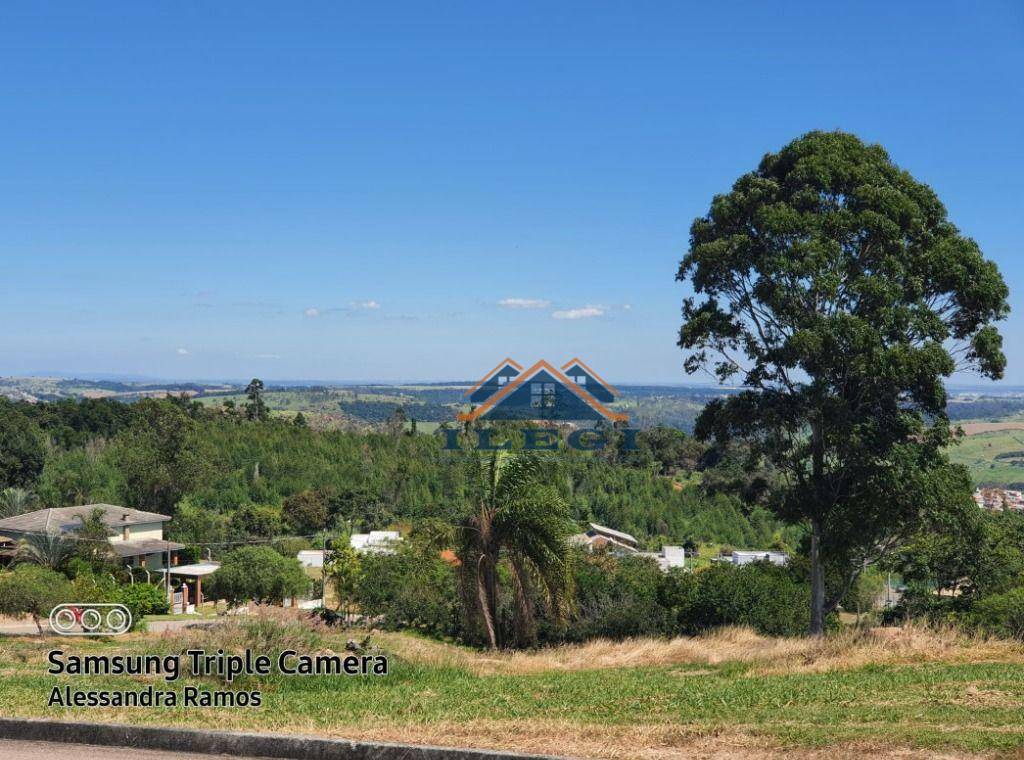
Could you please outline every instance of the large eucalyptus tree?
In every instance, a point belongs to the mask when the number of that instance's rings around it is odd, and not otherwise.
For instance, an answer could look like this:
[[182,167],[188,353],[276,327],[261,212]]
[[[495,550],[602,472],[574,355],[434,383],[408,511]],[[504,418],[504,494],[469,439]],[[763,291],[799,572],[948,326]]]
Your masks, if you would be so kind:
[[821,634],[827,616],[862,569],[896,547],[921,521],[951,505],[968,508],[970,483],[965,471],[950,465],[942,450],[951,441],[944,380],[959,370],[972,369],[989,378],[1001,378],[1005,364],[1001,336],[992,324],[1008,315],[1007,287],[995,265],[952,224],[934,191],[894,164],[884,149],[842,132],[810,132],[762,159],[757,169],[737,179],[730,192],[714,197],[708,214],[693,221],[689,250],[676,277],[690,284],[695,295],[685,299],[678,346],[687,351],[685,371],[709,370],[721,381],[741,384],[745,390],[707,405],[697,421],[697,436],[722,442],[735,438],[746,441],[754,455],[769,460],[779,474],[771,504],[782,518],[809,526],[811,577],[811,633]]

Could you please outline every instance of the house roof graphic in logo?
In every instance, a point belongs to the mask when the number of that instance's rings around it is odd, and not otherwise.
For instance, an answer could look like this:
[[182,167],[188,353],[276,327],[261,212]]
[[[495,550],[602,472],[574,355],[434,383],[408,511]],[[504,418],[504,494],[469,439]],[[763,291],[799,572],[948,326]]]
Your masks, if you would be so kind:
[[489,373],[468,391],[464,395],[468,396],[471,403],[483,403],[501,389],[522,372],[523,367],[510,358],[505,358]]
[[619,392],[603,380],[580,359],[574,358],[558,369],[543,359],[525,370],[510,358],[506,358],[466,393],[470,401],[478,405],[471,412],[458,414],[458,420],[469,421],[484,417],[495,420],[596,421],[626,422],[628,415],[610,410],[605,404],[613,401]]

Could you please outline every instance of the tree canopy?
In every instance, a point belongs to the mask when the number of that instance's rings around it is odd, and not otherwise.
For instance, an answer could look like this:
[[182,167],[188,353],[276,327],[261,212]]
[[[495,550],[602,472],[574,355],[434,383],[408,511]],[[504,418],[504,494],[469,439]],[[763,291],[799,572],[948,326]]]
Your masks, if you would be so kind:
[[[1008,315],[1007,288],[995,265],[947,219],[946,210],[932,189],[895,165],[884,150],[843,132],[811,132],[763,158],[757,169],[739,178],[729,193],[714,197],[708,214],[693,221],[689,248],[676,277],[690,284],[695,295],[684,300],[679,346],[687,351],[686,372],[709,371],[721,381],[739,382],[748,390],[707,404],[695,427],[699,437],[721,441],[744,439],[752,455],[769,461],[777,474],[770,505],[786,520],[808,523],[811,530],[812,632],[821,633],[826,615],[865,566],[898,544],[926,514],[970,497],[967,474],[950,466],[941,451],[950,439],[944,380],[958,370],[973,369],[990,378],[1000,378],[1006,362],[994,323]],[[839,580],[826,599],[825,564]]]

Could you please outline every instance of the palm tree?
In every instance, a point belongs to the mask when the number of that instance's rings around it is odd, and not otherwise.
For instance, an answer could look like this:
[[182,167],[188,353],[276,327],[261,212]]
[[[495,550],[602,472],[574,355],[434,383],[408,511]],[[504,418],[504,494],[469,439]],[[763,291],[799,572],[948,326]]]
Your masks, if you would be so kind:
[[58,534],[42,533],[38,533],[29,535],[21,540],[15,560],[39,565],[53,570],[57,570],[64,566],[74,553],[75,548],[74,543]]
[[0,518],[11,517],[29,511],[35,506],[36,498],[32,492],[21,488],[13,487],[9,487],[0,491]]
[[464,594],[470,609],[481,624],[491,649],[502,645],[501,627],[497,623],[499,592],[499,564],[506,563],[514,594],[512,617],[515,646],[528,646],[536,642],[534,599],[538,591],[557,616],[561,616],[570,586],[568,537],[569,533],[568,507],[553,483],[548,463],[535,454],[498,451],[473,456],[470,462],[470,510],[459,526],[458,549]]

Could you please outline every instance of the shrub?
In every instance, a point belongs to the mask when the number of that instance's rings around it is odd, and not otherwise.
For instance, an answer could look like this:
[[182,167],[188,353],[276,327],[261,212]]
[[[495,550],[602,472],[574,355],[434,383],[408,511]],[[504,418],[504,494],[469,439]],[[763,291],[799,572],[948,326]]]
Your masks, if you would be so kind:
[[271,544],[275,551],[287,558],[296,558],[299,551],[308,549],[312,546],[308,539],[301,537],[283,537],[274,540]]
[[355,588],[354,600],[364,615],[377,619],[382,627],[390,629],[415,628],[436,636],[451,636],[459,633],[460,612],[456,579],[454,569],[441,558],[438,552],[425,545],[407,543],[400,546],[394,554],[367,554],[360,558],[361,571]]
[[116,601],[128,607],[135,621],[140,621],[145,615],[153,615],[166,614],[169,609],[168,599],[164,589],[158,586],[144,583],[137,583],[133,585],[119,587]]
[[297,559],[284,557],[268,546],[243,546],[226,554],[220,568],[209,579],[207,597],[225,599],[233,606],[249,600],[265,603],[280,603],[285,597],[294,597],[309,590],[310,582]]
[[1024,638],[1024,586],[1003,593],[985,597],[975,602],[970,612],[963,616],[962,620],[970,626],[984,632],[1002,636]]
[[0,574],[0,614],[19,616],[25,614],[29,614],[42,634],[41,618],[47,617],[55,605],[77,600],[71,598],[71,587],[65,577],[52,570],[36,565],[23,564],[16,566],[12,572]]
[[245,539],[256,537],[261,538],[268,538],[278,535],[282,532],[281,515],[280,510],[272,505],[245,504],[233,513],[229,519],[229,527],[232,536]]
[[680,573],[672,573],[666,577],[666,585],[661,598],[671,605],[677,632],[695,634],[716,627],[732,625],[746,625],[765,635],[802,635],[809,627],[809,590],[806,585],[796,582],[787,569],[763,562],[738,567],[730,564],[720,563],[690,576]]
[[628,556],[620,557],[600,553],[576,555],[575,572],[576,605],[566,635],[571,640],[583,640],[596,637],[621,638],[633,636],[666,634],[671,628],[670,612],[660,601],[661,591],[665,578],[655,562],[648,558]]
[[[192,649],[200,649],[211,653],[221,649],[228,653],[241,654],[247,650],[262,653],[275,653],[290,649],[305,653],[312,653],[325,648],[329,642],[326,638],[327,625],[305,611],[291,610],[276,608],[255,608],[252,615],[235,618],[207,626],[185,629],[160,639],[153,643],[167,653],[180,653]],[[237,685],[244,676],[234,681]]]
[[327,499],[321,492],[306,490],[287,497],[283,502],[282,516],[291,529],[302,534],[311,533],[325,528],[328,520],[328,506]]

